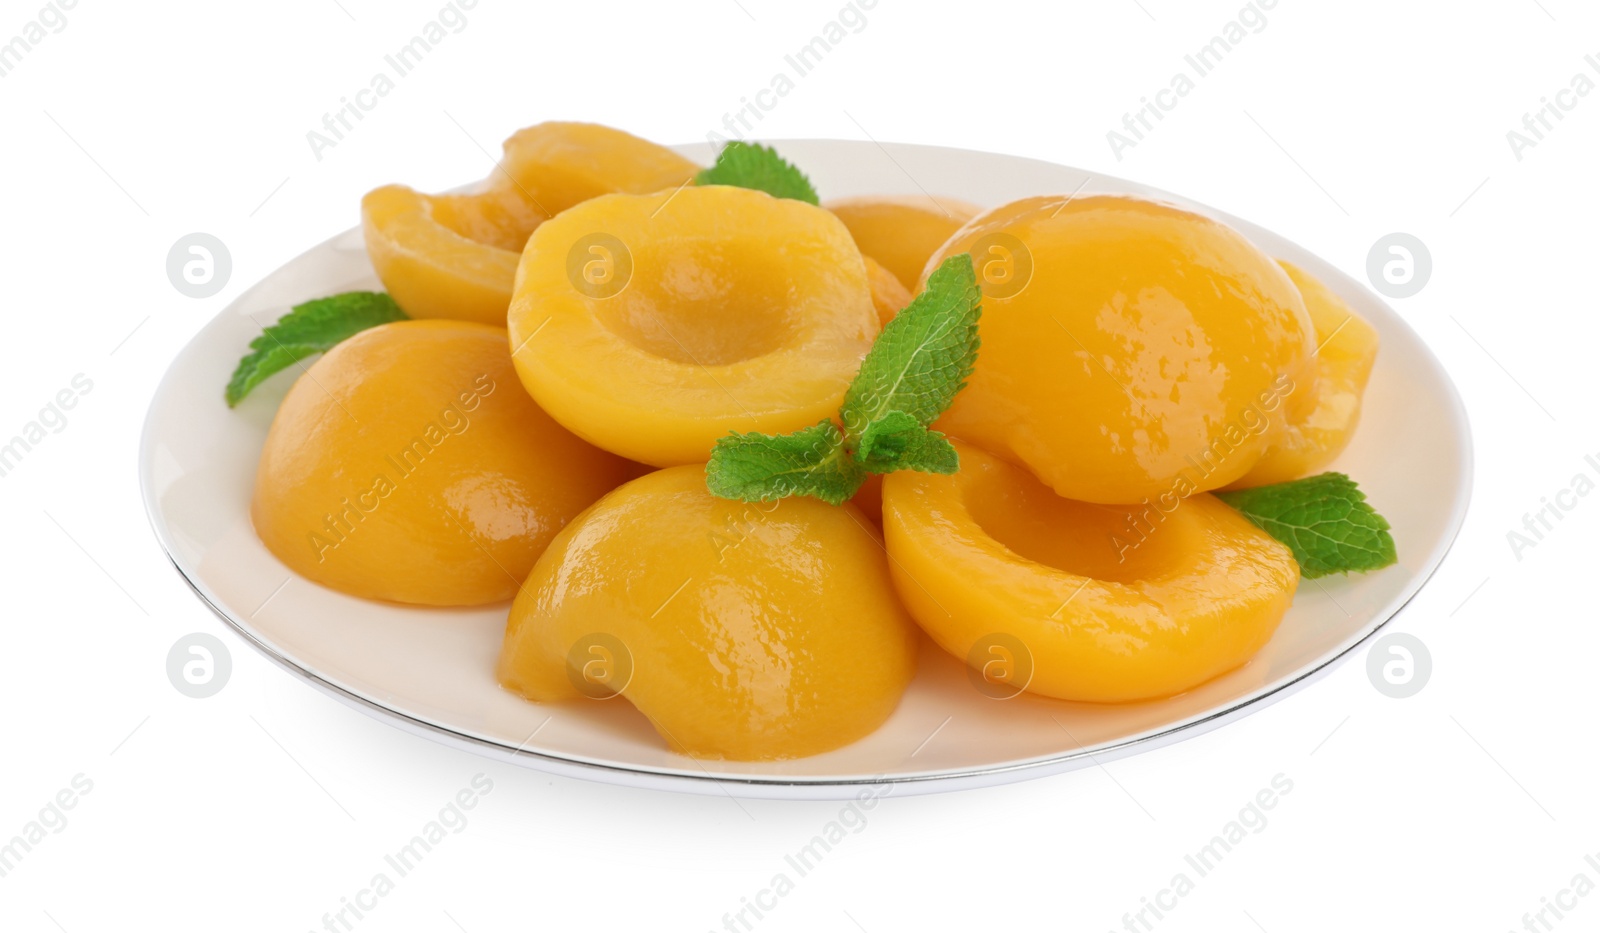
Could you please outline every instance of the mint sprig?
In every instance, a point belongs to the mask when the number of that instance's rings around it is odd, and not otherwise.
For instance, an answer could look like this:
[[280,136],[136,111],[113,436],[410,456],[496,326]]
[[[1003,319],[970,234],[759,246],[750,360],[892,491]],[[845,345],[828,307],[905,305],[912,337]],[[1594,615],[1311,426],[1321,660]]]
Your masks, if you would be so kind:
[[326,351],[356,333],[378,325],[409,318],[385,292],[356,291],[320,298],[297,305],[250,343],[251,352],[241,359],[226,387],[225,398],[229,408],[234,407],[254,388],[269,377],[303,359]]
[[819,204],[819,196],[806,175],[771,148],[760,144],[734,140],[724,144],[712,166],[697,173],[695,180],[698,185],[727,185],[763,191],[776,197],[794,199],[814,205]]
[[898,410],[924,426],[931,424],[950,404],[972,372],[978,346],[977,329],[981,295],[970,256],[963,254],[945,261],[930,275],[927,286],[916,299],[884,328],[867,355],[858,374],[845,395],[841,413],[847,432],[855,424],[860,430]]
[[787,435],[732,434],[717,441],[706,469],[708,489],[718,497],[748,501],[768,501],[794,495],[810,495],[835,505],[848,501],[869,475],[907,469],[951,475],[959,468],[957,452],[945,436],[928,428],[964,386],[976,360],[981,297],[971,256],[960,254],[946,259],[930,276],[924,290],[881,331],[846,393],[838,425],[829,420]]
[[1398,561],[1389,523],[1370,506],[1356,483],[1343,473],[1329,472],[1319,475],[1267,486],[1216,493],[1217,497],[1243,514],[1246,518],[1291,549],[1305,578],[1313,579],[1337,573],[1365,572],[1389,566]]

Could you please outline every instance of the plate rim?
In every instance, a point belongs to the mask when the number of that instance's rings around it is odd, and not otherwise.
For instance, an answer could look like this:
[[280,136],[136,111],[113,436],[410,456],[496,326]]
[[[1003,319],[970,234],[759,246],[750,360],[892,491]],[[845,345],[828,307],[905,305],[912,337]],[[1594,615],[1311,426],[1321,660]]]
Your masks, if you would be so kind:
[[[722,794],[757,799],[847,800],[865,788],[888,786],[898,793],[917,795],[1020,782],[1117,760],[1203,735],[1290,696],[1328,674],[1397,618],[1433,578],[1455,545],[1470,509],[1475,477],[1475,455],[1470,420],[1458,387],[1426,341],[1389,303],[1357,279],[1280,233],[1261,227],[1360,287],[1415,337],[1419,351],[1448,396],[1448,419],[1461,442],[1460,481],[1443,535],[1404,589],[1375,614],[1367,629],[1332,654],[1284,679],[1193,717],[1170,723],[1096,749],[1085,746],[1059,754],[980,767],[962,767],[887,776],[789,776],[717,773],[594,761],[511,746],[420,718],[364,696],[304,666],[231,614],[179,559],[170,528],[162,514],[151,471],[153,428],[159,402],[189,349],[246,294],[280,270],[361,230],[356,226],[339,231],[286,260],[242,292],[199,327],[171,359],[152,393],[141,427],[138,449],[140,494],[151,529],[174,570],[200,602],[237,635],[272,662],[331,697],[393,727],[480,756],[554,774],[622,786],[663,789],[707,795]],[[1234,226],[1261,226],[1181,195],[1121,177],[1041,159],[985,150],[932,145],[808,137],[763,140],[781,150],[786,143],[862,146],[891,150],[998,157],[1062,169],[1197,209]],[[678,152],[703,151],[706,142],[671,146]]]

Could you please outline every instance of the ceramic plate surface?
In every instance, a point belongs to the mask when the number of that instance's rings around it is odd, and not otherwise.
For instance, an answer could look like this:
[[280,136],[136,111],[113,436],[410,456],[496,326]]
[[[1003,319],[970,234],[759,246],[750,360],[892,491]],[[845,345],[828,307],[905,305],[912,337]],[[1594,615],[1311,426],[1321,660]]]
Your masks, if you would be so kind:
[[[1401,563],[1376,574],[1304,582],[1276,637],[1243,668],[1173,699],[1121,706],[1077,704],[1024,696],[997,702],[971,688],[963,664],[930,648],[897,711],[877,732],[847,747],[815,757],[779,763],[700,762],[670,753],[648,723],[622,699],[540,706],[501,691],[492,676],[507,609],[431,610],[372,603],[327,590],[293,575],[256,540],[248,514],[255,467],[270,421],[298,369],[277,375],[232,411],[222,402],[222,389],[251,339],[296,302],[351,289],[379,288],[356,228],[313,248],[249,290],[203,329],[177,357],[152,400],[139,459],[143,494],[157,536],[195,592],[244,639],[298,677],[388,723],[487,756],[557,773],[629,785],[755,797],[848,798],[872,782],[895,781],[897,795],[997,784],[1073,769],[1198,734],[1283,696],[1352,651],[1404,606],[1442,561],[1465,515],[1471,482],[1469,430],[1459,398],[1445,373],[1415,333],[1375,295],[1325,262],[1271,232],[1165,192],[1081,170],[1008,156],[919,146],[818,140],[777,143],[829,199],[860,194],[943,195],[990,206],[1033,194],[1128,193],[1165,200],[1230,222],[1273,256],[1290,260],[1318,276],[1377,327],[1382,344],[1355,440],[1332,468],[1352,474],[1393,527]],[[682,147],[691,158],[706,160],[706,146]]]

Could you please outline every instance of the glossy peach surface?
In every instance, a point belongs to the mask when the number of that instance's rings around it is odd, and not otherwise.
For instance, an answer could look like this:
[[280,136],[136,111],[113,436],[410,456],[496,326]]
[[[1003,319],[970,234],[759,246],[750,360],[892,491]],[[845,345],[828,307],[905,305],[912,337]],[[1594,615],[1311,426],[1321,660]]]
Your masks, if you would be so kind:
[[1315,394],[1314,329],[1299,293],[1279,266],[1237,232],[1218,222],[1163,204],[1129,197],[1027,198],[992,210],[971,221],[929,260],[929,269],[953,253],[973,252],[984,293],[980,356],[968,385],[936,426],[1026,466],[1062,496],[1090,502],[1122,503],[1220,488],[1247,472],[1290,420],[1311,409]]
[[1359,423],[1364,392],[1378,352],[1378,336],[1375,328],[1316,278],[1288,262],[1281,263],[1301,293],[1315,328],[1318,347],[1315,356],[1318,375],[1315,388],[1315,407],[1287,423],[1285,432],[1274,442],[1247,474],[1233,483],[1234,487],[1268,485],[1317,473],[1337,458],[1349,443]]
[[503,326],[523,242],[547,216],[515,190],[495,190],[473,195],[425,195],[400,185],[388,185],[368,193],[362,200],[363,232],[373,268],[396,303],[412,318],[446,318]]
[[864,255],[863,260],[867,273],[872,303],[878,318],[879,326],[886,325],[901,310],[911,302],[913,296],[904,284],[887,269],[875,260]]
[[850,501],[880,530],[882,526],[882,496],[883,474],[869,474]]
[[681,187],[696,174],[700,167],[669,149],[611,127],[577,122],[546,122],[520,130],[505,142],[503,159],[491,182],[497,186],[516,188],[551,216],[589,199],[608,193],[646,194]]
[[[946,650],[980,668],[1003,656],[1006,684],[1046,696],[1089,702],[1133,701],[1175,695],[1243,664],[1268,641],[1291,603],[1300,574],[1291,552],[1213,496],[1198,493],[1170,509],[1097,505],[1060,498],[1023,469],[960,443],[961,471],[949,476],[907,472],[890,473],[883,482],[884,532],[896,587],[914,619]],[[1024,662],[995,638],[1005,635],[1021,643]]]
[[894,594],[882,545],[856,509],[798,497],[760,505],[719,499],[706,492],[703,467],[692,465],[658,471],[620,487],[567,527],[539,560],[512,608],[498,671],[502,685],[535,701],[551,701],[618,692],[643,713],[673,749],[698,757],[761,760],[800,757],[843,746],[872,731],[894,710],[915,666],[916,631]]
[[842,223],[824,209],[742,188],[695,185],[673,193],[598,196],[541,225],[524,252],[509,320],[515,362],[524,385],[545,410],[578,435],[631,459],[662,466],[706,461],[716,440],[731,431],[790,432],[834,415],[879,327],[865,265]]
[[880,196],[859,197],[830,201],[824,205],[843,221],[863,254],[882,264],[908,289],[915,290],[928,259],[964,224],[979,212],[979,207],[958,200],[917,195],[900,197]]
[[522,390],[510,362],[505,330],[485,325],[446,321],[403,321],[368,329],[337,345],[296,381],[279,408],[261,453],[251,510],[255,530],[271,552],[301,576],[354,596],[425,605],[473,605],[509,599],[550,540],[573,516],[623,480],[629,464],[581,441],[544,414]]

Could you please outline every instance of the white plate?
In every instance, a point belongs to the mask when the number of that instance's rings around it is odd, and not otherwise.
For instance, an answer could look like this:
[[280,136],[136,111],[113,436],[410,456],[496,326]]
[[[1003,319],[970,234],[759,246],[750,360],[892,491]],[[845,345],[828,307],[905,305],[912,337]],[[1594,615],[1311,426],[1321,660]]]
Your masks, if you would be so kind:
[[[997,784],[1057,773],[1199,734],[1279,698],[1353,651],[1407,603],[1442,561],[1464,517],[1470,492],[1470,447],[1466,417],[1450,379],[1418,337],[1379,298],[1335,268],[1265,229],[1142,185],[1028,159],[931,147],[814,139],[777,145],[829,198],[873,193],[948,195],[988,206],[1032,194],[1122,192],[1167,200],[1230,222],[1274,256],[1290,260],[1318,276],[1376,326],[1382,341],[1359,432],[1335,467],[1354,476],[1392,525],[1401,563],[1378,573],[1305,583],[1273,640],[1246,666],[1175,699],[1120,706],[1076,704],[1030,697],[993,701],[971,688],[961,663],[931,648],[898,710],[876,733],[847,747],[815,757],[780,763],[700,762],[673,754],[624,699],[537,706],[500,690],[492,676],[507,609],[427,610],[372,603],[327,590],[294,576],[255,538],[247,511],[256,463],[271,417],[297,371],[276,376],[231,412],[222,401],[222,388],[250,340],[297,301],[353,289],[378,287],[357,229],[317,246],[266,278],[208,324],[177,357],[152,400],[139,455],[143,494],[157,536],[195,592],[247,641],[297,676],[384,721],[450,745],[541,770],[627,785],[772,798],[847,798],[865,783],[898,782],[896,793],[919,793]],[[682,148],[691,158],[706,158],[704,145]]]

